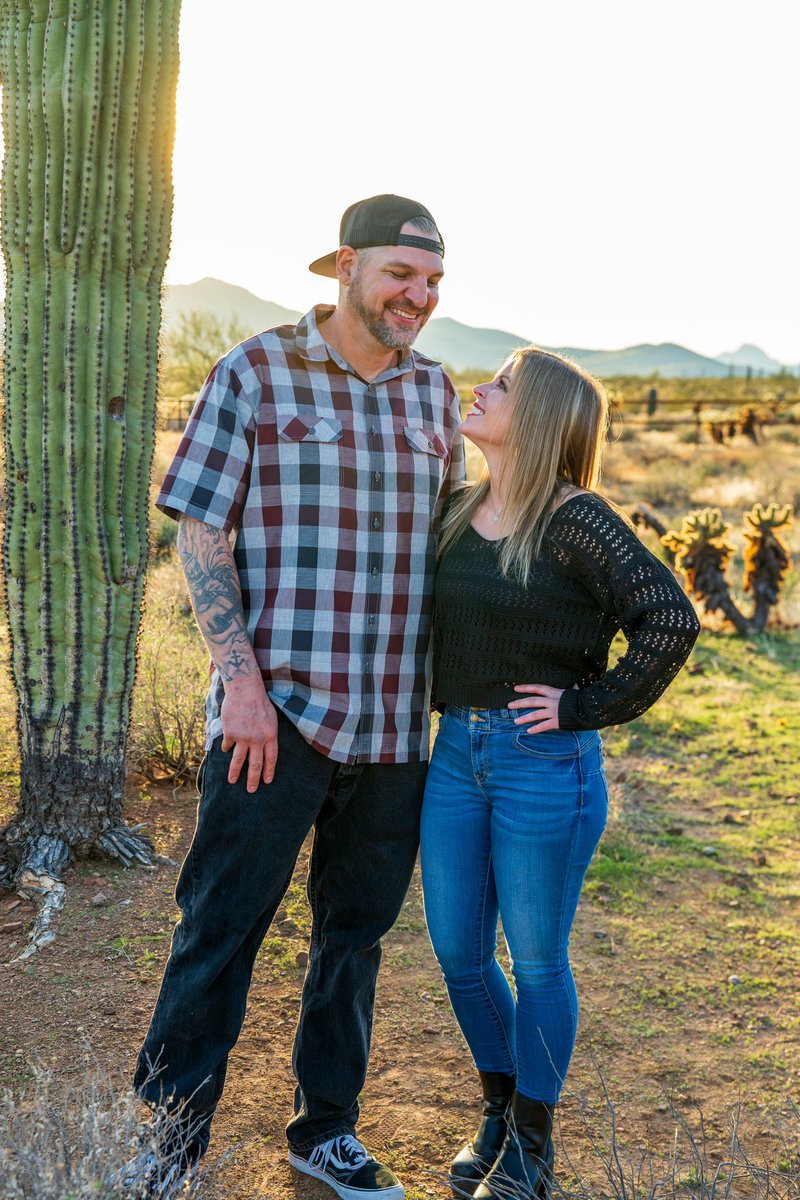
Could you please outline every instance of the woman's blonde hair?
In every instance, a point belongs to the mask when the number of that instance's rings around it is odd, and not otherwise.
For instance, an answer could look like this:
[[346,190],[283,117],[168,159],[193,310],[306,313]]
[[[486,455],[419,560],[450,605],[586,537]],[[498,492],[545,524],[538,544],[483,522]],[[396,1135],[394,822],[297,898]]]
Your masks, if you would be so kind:
[[[531,345],[513,353],[508,400],[512,405],[507,441],[511,452],[506,461],[503,483],[506,496],[504,510],[509,531],[500,548],[500,570],[525,583],[532,565],[540,555],[547,527],[566,485],[595,491],[601,477],[603,449],[608,429],[609,412],[607,396],[601,383],[586,371],[560,355]],[[462,534],[489,492],[489,472],[487,468],[462,501],[452,506],[443,522],[439,545],[439,557],[445,555]]]

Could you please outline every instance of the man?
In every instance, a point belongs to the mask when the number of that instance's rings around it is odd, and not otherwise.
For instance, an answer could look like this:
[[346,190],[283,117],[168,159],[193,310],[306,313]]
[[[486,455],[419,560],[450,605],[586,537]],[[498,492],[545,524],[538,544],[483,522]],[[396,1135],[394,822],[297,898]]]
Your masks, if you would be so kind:
[[288,1136],[291,1165],[330,1184],[346,1200],[369,1195],[401,1200],[403,1187],[355,1138],[359,1094],[366,1074],[381,937],[397,918],[415,862],[429,738],[429,652],[436,507],[464,473],[457,396],[441,367],[409,349],[437,304],[445,248],[429,210],[411,200],[384,194],[351,205],[342,218],[339,250],[311,264],[312,271],[339,279],[338,305],[316,308],[298,322],[251,338],[229,352],[214,368],[200,395],[156,504],[179,521],[178,546],[198,623],[215,665],[206,707],[207,736],[197,828],[176,889],[182,914],[135,1079],[146,1100],[176,1108],[184,1101],[194,1122],[186,1158],[202,1155],[224,1081],[228,1054],[240,1032],[255,955],[288,885],[304,836],[316,829],[307,885],[314,924],[293,1059],[297,1085]]

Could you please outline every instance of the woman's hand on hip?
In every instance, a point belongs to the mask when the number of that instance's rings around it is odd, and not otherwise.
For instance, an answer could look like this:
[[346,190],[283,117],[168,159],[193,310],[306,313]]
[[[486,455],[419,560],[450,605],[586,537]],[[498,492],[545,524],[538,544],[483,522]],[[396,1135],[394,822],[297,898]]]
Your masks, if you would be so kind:
[[509,703],[507,707],[511,710],[525,710],[515,719],[515,724],[527,724],[532,726],[524,732],[534,733],[560,729],[558,715],[560,698],[565,690],[542,684],[517,684],[514,688],[515,692],[526,694],[522,697]]

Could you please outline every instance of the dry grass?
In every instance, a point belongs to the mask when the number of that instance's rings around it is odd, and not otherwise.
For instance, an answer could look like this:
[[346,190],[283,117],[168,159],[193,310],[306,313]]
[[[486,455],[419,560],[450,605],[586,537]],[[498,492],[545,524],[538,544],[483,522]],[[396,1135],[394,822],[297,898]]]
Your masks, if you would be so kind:
[[153,565],[148,582],[145,610],[138,647],[138,668],[129,739],[128,755],[131,769],[153,782],[177,783],[187,780],[197,771],[203,752],[205,730],[203,702],[209,679],[209,659],[193,619],[181,567],[173,551]]
[[[152,1194],[146,1183],[129,1184],[130,1167],[146,1163],[164,1180],[177,1180],[184,1171],[186,1136],[171,1117],[159,1112],[150,1120],[142,1121],[142,1107],[133,1092],[116,1090],[105,1077],[92,1070],[77,1085],[58,1083],[51,1071],[37,1070],[31,1088],[16,1098],[7,1090],[0,1101],[0,1200],[143,1200],[157,1193],[167,1200],[179,1193],[174,1189]],[[210,1164],[195,1172],[180,1193],[182,1200],[212,1200],[220,1195],[217,1166]]]

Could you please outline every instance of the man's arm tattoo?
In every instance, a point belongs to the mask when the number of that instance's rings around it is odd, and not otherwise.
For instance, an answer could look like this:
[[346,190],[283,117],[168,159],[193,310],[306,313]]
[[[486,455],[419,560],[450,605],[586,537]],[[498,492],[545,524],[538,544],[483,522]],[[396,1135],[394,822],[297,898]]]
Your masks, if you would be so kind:
[[230,545],[224,532],[194,518],[183,516],[180,521],[177,543],[196,619],[216,665],[225,681],[254,673],[257,668],[245,623],[239,579]]

